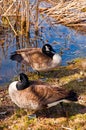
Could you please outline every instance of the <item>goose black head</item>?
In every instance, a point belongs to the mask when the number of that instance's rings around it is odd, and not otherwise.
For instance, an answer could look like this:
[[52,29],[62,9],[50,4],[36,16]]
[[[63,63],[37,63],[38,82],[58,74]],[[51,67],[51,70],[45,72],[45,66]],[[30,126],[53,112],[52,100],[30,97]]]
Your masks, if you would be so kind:
[[55,51],[50,44],[45,44],[42,48],[42,52],[48,56],[52,58],[55,53]]
[[22,73],[19,74],[20,80],[19,82],[18,80],[18,84],[17,82],[16,86],[18,90],[22,90],[30,86],[28,85],[30,84],[28,78],[26,74]]

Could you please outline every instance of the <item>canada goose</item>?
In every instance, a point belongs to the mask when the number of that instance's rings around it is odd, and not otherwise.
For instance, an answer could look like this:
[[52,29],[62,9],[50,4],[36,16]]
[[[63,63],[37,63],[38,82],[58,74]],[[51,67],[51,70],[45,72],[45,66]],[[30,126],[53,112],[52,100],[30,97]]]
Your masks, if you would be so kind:
[[46,44],[41,48],[43,49],[39,48],[28,48],[20,49],[12,53],[10,57],[11,60],[16,60],[16,61],[21,63],[21,62],[25,64],[29,65],[34,69],[32,70],[41,71],[48,71],[53,69],[57,67],[61,64],[62,59],[60,55],[57,53],[55,53],[55,52],[51,45],[50,44]]
[[54,106],[63,101],[76,101],[78,100],[78,96],[77,95],[73,90],[69,91],[64,90],[66,89],[55,87],[57,86],[53,86],[47,83],[40,81],[29,81],[27,75],[26,75],[23,73],[21,73],[20,76],[20,81],[16,81],[12,82],[9,86],[9,94],[12,100],[15,104],[21,108],[28,108],[30,110],[35,110],[35,111]]

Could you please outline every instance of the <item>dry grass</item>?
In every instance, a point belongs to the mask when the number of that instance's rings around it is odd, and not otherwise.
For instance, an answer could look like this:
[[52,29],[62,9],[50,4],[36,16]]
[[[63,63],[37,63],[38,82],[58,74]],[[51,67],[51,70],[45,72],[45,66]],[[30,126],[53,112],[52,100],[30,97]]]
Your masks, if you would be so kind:
[[[54,0],[55,1],[50,0],[46,0],[36,1],[32,7],[30,3],[29,2],[27,7],[27,4],[28,0],[26,2],[23,0],[20,1],[22,2],[18,2],[18,0],[14,1],[14,2],[11,0],[10,1],[9,3],[7,0],[2,0],[1,4],[0,5],[0,12],[1,16],[6,18],[8,24],[9,24],[15,35],[18,35],[24,33],[25,30],[27,35],[27,33],[28,33],[32,22],[32,25],[34,25],[35,31],[39,31],[37,30],[41,27],[39,26],[46,18],[51,17],[53,17],[55,22],[58,24],[62,24],[76,29],[79,31],[81,31],[86,32],[86,0]],[[43,3],[43,2],[50,3],[52,6],[50,8],[46,7],[40,7],[39,5]],[[17,30],[13,27],[16,25],[19,26],[20,24],[20,31],[18,32],[19,27]],[[39,15],[43,16],[43,17],[40,23],[38,22],[39,17],[38,17]],[[13,20],[11,19],[15,19],[15,23],[13,25]],[[33,9],[36,12],[34,16]],[[21,22],[19,24],[19,18]],[[20,11],[21,9],[22,11],[22,12]],[[30,8],[27,8],[28,7]],[[4,21],[3,22],[4,24]]]
[[47,15],[51,16],[51,17],[55,18],[56,23],[65,25],[69,27],[75,28],[76,30],[86,32],[85,29],[86,31],[85,27],[86,29],[86,1],[84,0],[77,0],[79,1],[75,0],[55,0],[55,5],[51,8],[45,11]]
[[[32,112],[17,108],[11,101],[8,94],[7,87],[3,89],[3,88],[0,89],[0,130],[86,130],[86,79],[85,74],[81,75],[80,70],[81,72],[82,68],[80,68],[82,60],[84,61],[84,59],[80,59],[79,59],[70,63],[70,65],[63,67],[58,68],[58,69],[51,72],[45,73],[41,73],[40,77],[42,78],[45,77],[47,81],[48,82],[54,84],[58,86],[59,85],[66,88],[67,89],[73,89],[78,93],[80,98],[78,103],[74,103],[68,104],[64,103],[64,107],[66,108],[67,117],[64,117],[64,115],[62,112],[60,105],[50,108],[47,111],[43,110],[36,113],[37,117],[38,118],[30,119],[29,119],[27,115],[34,113]],[[37,74],[33,73],[29,73],[29,79],[37,79],[39,78]],[[1,112],[5,112],[6,113],[2,113],[1,115]]]

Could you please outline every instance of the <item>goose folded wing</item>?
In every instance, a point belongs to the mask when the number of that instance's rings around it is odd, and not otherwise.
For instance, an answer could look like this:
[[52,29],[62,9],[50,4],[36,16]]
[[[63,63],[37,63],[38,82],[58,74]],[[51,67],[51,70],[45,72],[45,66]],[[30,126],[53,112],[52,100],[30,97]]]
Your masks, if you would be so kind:
[[65,89],[60,89],[62,88],[54,87],[45,85],[41,85],[37,86],[39,85],[31,87],[30,88],[31,93],[33,93],[33,101],[34,99],[38,100],[38,102],[43,104],[44,105],[45,105],[58,101],[66,98],[68,94],[67,90],[66,92]]

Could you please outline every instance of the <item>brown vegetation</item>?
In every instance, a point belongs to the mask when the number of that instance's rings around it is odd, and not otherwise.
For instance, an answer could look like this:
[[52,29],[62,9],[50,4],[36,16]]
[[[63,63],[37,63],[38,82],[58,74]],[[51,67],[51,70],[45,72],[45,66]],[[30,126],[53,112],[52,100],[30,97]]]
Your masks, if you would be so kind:
[[[41,22],[48,17],[53,17],[56,23],[65,25],[71,27],[72,27],[78,30],[85,31],[86,25],[86,0],[53,0],[55,1],[49,0],[40,0],[35,1],[31,6],[31,2],[30,4],[29,0],[24,1],[24,0],[19,1],[17,0],[14,1],[10,0],[10,1],[9,1],[4,0],[0,1],[0,12],[1,16],[6,18],[9,24],[13,31],[14,31],[15,35],[19,35],[18,34],[19,27],[17,31],[14,26],[15,26],[15,24],[20,26],[20,34],[22,34],[24,30],[25,32],[26,30],[26,36],[30,29],[30,25],[32,24],[34,25],[35,33],[37,33],[38,29],[40,24],[38,20],[39,14],[44,15],[41,21]],[[39,5],[43,2],[49,3],[52,5],[49,7],[43,7]],[[12,20],[12,18],[16,20],[15,21],[14,23],[10,20]],[[20,22],[20,23],[18,22],[19,20]],[[16,19],[15,17],[16,15]],[[36,13],[33,13],[34,12]]]
[[79,30],[84,31],[86,30],[86,1],[84,0],[57,0],[59,1],[55,0],[57,3],[56,5],[55,3],[55,6],[51,8],[44,12],[48,13],[46,14],[52,16],[54,19],[55,17],[56,23],[65,25],[71,27],[72,27]]

